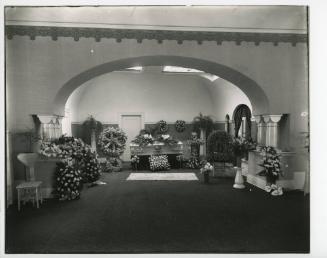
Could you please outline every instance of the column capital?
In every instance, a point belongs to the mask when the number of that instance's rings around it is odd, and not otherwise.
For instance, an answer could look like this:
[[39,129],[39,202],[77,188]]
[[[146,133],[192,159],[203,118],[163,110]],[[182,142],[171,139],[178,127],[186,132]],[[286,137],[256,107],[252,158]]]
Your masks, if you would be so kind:
[[36,115],[42,124],[48,124],[52,122],[52,121],[56,119],[57,118],[53,115],[49,115],[37,114]]
[[260,123],[262,119],[262,115],[254,115],[253,117],[255,122],[258,124]]
[[270,122],[270,121],[274,123],[278,123],[283,115],[281,114],[277,114],[279,115],[266,115],[265,114],[264,119],[266,123]]
[[272,122],[277,123],[282,119],[280,118],[284,115],[280,114],[278,115],[270,115],[270,118]]
[[58,120],[59,124],[63,118],[63,116],[54,115],[52,114],[53,115],[43,114],[36,114],[36,115],[42,124],[49,124],[51,123],[56,124]]

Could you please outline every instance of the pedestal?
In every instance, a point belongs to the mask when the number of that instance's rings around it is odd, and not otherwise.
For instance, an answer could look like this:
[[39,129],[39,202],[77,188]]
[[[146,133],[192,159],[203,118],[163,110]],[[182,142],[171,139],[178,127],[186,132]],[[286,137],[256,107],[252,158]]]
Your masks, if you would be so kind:
[[241,168],[237,167],[234,167],[234,168],[236,171],[235,181],[233,187],[237,189],[243,189],[245,188],[244,181],[243,177],[242,176]]

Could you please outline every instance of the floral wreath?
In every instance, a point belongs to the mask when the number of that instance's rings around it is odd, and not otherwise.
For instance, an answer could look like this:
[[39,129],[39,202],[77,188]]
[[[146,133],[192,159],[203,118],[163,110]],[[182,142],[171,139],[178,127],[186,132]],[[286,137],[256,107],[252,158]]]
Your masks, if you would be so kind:
[[160,133],[166,133],[168,130],[168,126],[166,121],[162,120],[161,119],[158,123],[158,125]]
[[175,128],[177,132],[181,132],[185,131],[185,124],[186,124],[184,120],[177,120],[175,124]]
[[124,131],[120,128],[108,127],[102,131],[99,137],[98,143],[103,153],[108,155],[111,157],[119,157],[124,152],[126,144],[127,137]]

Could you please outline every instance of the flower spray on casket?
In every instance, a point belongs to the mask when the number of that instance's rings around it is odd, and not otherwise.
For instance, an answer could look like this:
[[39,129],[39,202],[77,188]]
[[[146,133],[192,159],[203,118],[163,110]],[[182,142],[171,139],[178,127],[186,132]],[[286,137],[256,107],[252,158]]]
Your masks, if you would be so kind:
[[260,148],[262,158],[261,162],[259,165],[264,168],[261,172],[257,173],[261,176],[265,176],[267,181],[267,185],[265,186],[265,190],[270,193],[274,196],[278,196],[283,194],[283,190],[282,187],[277,185],[276,182],[280,177],[281,176],[283,176],[281,168],[280,153],[274,147],[270,146],[264,146]]

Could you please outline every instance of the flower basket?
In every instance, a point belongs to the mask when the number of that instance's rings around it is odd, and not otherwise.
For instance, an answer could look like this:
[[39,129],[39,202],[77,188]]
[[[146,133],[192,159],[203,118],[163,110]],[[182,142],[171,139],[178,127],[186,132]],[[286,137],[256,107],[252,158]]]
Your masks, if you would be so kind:
[[208,162],[205,161],[201,163],[203,164],[203,165],[201,169],[200,170],[200,171],[203,176],[203,183],[208,184],[209,182],[209,177],[210,179],[209,175],[211,171],[212,173],[213,169],[213,166]]
[[209,182],[209,174],[210,172],[209,171],[205,171],[204,173],[203,171],[203,182],[206,184],[210,183]]

